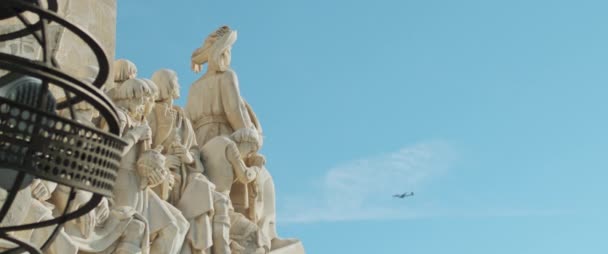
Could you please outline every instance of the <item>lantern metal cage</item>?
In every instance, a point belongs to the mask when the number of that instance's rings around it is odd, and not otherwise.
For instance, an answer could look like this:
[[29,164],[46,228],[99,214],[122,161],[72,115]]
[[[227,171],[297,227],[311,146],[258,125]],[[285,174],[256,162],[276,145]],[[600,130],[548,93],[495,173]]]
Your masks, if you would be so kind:
[[[41,47],[42,60],[33,60],[17,55],[0,52],[0,69],[8,71],[7,75],[0,77],[0,175],[3,182],[9,182],[11,186],[5,186],[6,198],[0,209],[0,223],[2,223],[14,202],[19,190],[33,178],[55,182],[70,188],[70,194],[62,214],[49,220],[19,225],[8,225],[0,224],[0,238],[13,243],[16,246],[2,253],[37,253],[48,248],[64,223],[87,213],[96,207],[104,197],[111,197],[123,149],[127,144],[118,137],[120,133],[116,108],[100,89],[106,81],[109,73],[109,62],[99,44],[86,32],[57,15],[57,0],[47,0],[45,6],[38,0],[1,0],[0,5],[0,22],[9,19],[17,19],[23,24],[23,28],[16,31],[0,34],[0,42],[13,40],[32,35]],[[93,81],[89,83],[74,77],[61,70],[59,64],[50,50],[48,30],[52,22],[77,36],[95,55],[99,71]],[[75,120],[74,105],[83,101],[94,107],[107,124],[107,131],[83,125]],[[11,232],[36,229],[55,225],[53,232],[42,246],[34,246],[26,241],[13,236]],[[78,189],[92,193],[90,200],[75,210],[69,209]],[[50,83],[62,89],[67,99],[57,103],[49,89]],[[26,18],[25,13],[31,13],[39,19],[34,24]],[[57,115],[56,110],[66,110],[70,112],[69,117]],[[14,176],[14,181],[6,181],[6,176]]]

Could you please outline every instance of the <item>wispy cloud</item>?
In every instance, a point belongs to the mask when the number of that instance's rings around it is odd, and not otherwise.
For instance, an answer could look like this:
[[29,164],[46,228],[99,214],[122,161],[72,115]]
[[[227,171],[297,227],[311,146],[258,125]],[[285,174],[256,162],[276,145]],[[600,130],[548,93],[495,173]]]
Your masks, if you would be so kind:
[[302,222],[385,219],[405,219],[431,215],[428,211],[422,212],[418,209],[402,206],[397,207],[387,204],[386,198],[395,193],[420,189],[433,178],[441,175],[449,169],[455,155],[447,143],[438,141],[420,143],[402,148],[397,151],[372,157],[359,159],[338,165],[328,170],[324,176],[319,179],[319,185],[311,191],[299,196],[293,194],[287,199],[281,200],[281,222]]
[[527,208],[499,207],[489,204],[474,204],[475,207],[450,204],[438,204],[419,200],[419,194],[404,202],[393,199],[391,194],[412,191],[424,191],[431,188],[433,181],[450,171],[457,157],[457,153],[448,143],[439,141],[430,141],[403,147],[397,151],[343,163],[331,168],[322,176],[303,194],[288,195],[279,201],[279,223],[306,223],[328,221],[389,220],[400,220],[427,217],[504,217],[527,216],[549,216],[569,213],[563,210]]

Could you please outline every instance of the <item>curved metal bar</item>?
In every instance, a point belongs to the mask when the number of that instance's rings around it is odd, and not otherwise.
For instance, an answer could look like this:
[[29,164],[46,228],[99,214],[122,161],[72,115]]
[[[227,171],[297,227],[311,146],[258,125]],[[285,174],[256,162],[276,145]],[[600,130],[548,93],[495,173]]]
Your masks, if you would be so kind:
[[36,31],[42,29],[40,28],[37,29],[32,26],[32,25],[23,14],[24,13],[16,13],[16,17],[24,24],[25,28],[29,30],[31,35],[36,39],[41,46],[42,46],[43,43],[41,38],[36,32]]
[[[9,33],[0,35],[0,42],[2,41],[6,41],[15,39],[26,36],[32,33],[32,31],[37,31],[41,29],[42,19],[40,19],[40,20],[31,26],[31,28],[26,27],[17,31],[16,31]],[[49,10],[56,13],[58,9],[58,7],[57,0],[48,0],[47,5],[48,3],[48,10]],[[0,5],[4,8],[10,8],[11,1],[3,0],[1,2],[0,0]]]
[[58,224],[62,224],[73,219],[75,219],[87,213],[96,207],[102,200],[103,196],[99,194],[94,194],[89,201],[78,209],[73,212],[67,214],[63,217],[59,217],[44,221],[39,222],[20,225],[8,226],[4,227],[0,227],[0,233],[5,232],[18,231],[27,230],[45,227],[54,225]]
[[[44,18],[57,23],[69,30],[86,43],[91,49],[97,58],[99,69],[96,79],[92,82],[93,86],[100,88],[107,80],[109,73],[109,62],[103,49],[99,45],[93,37],[73,24],[67,21],[54,13],[33,5],[21,2],[17,0],[2,0],[6,3],[25,10],[38,14],[41,20]],[[74,104],[71,101],[70,104]]]
[[0,232],[0,239],[3,239],[11,242],[19,246],[15,248],[7,250],[1,253],[2,254],[18,254],[23,253],[24,250],[31,254],[42,254],[42,252],[35,247],[31,245],[30,244],[20,240],[7,234],[2,232]]
[[69,90],[80,97],[79,100],[84,99],[99,111],[100,115],[104,117],[108,123],[109,131],[116,135],[120,135],[117,111],[113,103],[99,90],[77,79],[70,76],[56,68],[20,57],[0,52],[0,68],[48,81],[56,85]]

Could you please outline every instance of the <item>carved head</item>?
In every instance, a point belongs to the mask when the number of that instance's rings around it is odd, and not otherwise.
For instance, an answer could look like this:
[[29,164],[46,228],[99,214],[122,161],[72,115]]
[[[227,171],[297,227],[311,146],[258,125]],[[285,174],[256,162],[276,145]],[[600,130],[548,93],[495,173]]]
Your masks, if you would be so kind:
[[143,78],[141,79],[145,82],[149,89],[148,93],[148,94],[145,95],[147,96],[154,99],[155,100],[158,98],[159,94],[159,90],[158,85],[154,81],[150,79]]
[[205,40],[202,46],[195,50],[192,55],[192,67],[194,71],[198,73],[201,69],[203,64],[207,63],[218,71],[226,71],[230,65],[231,57],[231,48],[237,38],[237,32],[231,29],[227,26],[222,26],[208,36]]
[[150,94],[153,94],[149,86],[143,79],[135,78],[126,80],[123,84],[109,91],[108,94],[113,101],[119,106],[127,109],[129,116],[137,120],[141,119],[144,116],[146,103],[149,98]]
[[137,77],[137,73],[138,71],[136,65],[132,62],[126,59],[119,59],[114,61],[113,67],[114,73],[114,80],[117,86],[118,85],[129,79],[132,79]]
[[236,142],[242,159],[246,158],[258,151],[260,147],[260,142],[259,133],[255,129],[251,128],[241,128],[236,131],[231,135],[231,139]]
[[152,79],[158,87],[159,92],[158,101],[164,101],[170,99],[176,99],[180,97],[180,87],[176,73],[172,70],[168,69],[162,69],[157,71],[152,75]]
[[149,89],[147,94],[145,94],[146,98],[144,113],[144,116],[148,116],[151,113],[157,99],[158,99],[159,93],[159,89],[157,85],[153,80],[147,79],[141,79],[145,82]]

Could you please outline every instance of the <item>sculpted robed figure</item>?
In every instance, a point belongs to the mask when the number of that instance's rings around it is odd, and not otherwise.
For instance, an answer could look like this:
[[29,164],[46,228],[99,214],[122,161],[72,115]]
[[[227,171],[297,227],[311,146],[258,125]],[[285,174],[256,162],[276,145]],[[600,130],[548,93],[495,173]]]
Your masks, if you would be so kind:
[[[267,252],[274,251],[300,243],[295,239],[281,239],[276,235],[275,195],[272,178],[264,166],[265,162],[264,157],[257,152],[263,142],[261,126],[253,110],[241,96],[236,73],[229,67],[231,59],[231,48],[236,39],[236,32],[224,25],[208,36],[201,47],[195,50],[192,55],[192,67],[195,72],[200,72],[203,64],[207,64],[207,72],[192,84],[185,109],[192,122],[207,175],[215,185],[218,198],[214,198],[215,214],[213,218],[213,245],[214,254],[241,253],[256,253],[263,249]],[[255,144],[253,149],[246,149],[242,146],[248,143]],[[230,240],[226,235],[226,228],[230,228]],[[255,237],[251,238],[251,230],[255,231]]]
[[201,147],[215,136],[228,135],[241,128],[252,127],[251,120],[245,103],[241,97],[236,73],[230,67],[232,44],[236,41],[237,33],[225,25],[209,35],[202,46],[194,51],[191,58],[193,70],[199,73],[203,64],[207,64],[207,72],[193,84],[190,89],[187,103],[185,109],[192,122],[196,134],[199,147]]

